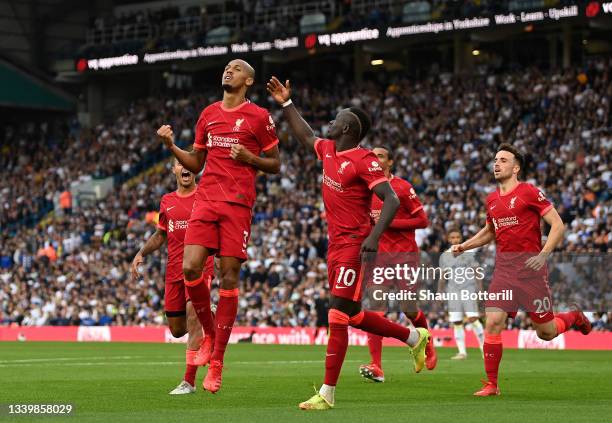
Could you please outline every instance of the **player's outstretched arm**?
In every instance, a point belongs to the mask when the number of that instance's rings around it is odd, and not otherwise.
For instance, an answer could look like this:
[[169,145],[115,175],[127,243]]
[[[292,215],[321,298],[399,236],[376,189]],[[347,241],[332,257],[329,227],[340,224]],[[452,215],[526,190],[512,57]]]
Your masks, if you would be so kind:
[[452,251],[454,255],[458,255],[466,251],[483,246],[491,242],[495,239],[495,232],[493,226],[488,222],[478,233],[471,238],[460,244],[454,245],[452,247]]
[[131,275],[133,280],[138,279],[139,273],[138,268],[142,263],[144,261],[144,257],[161,248],[161,247],[166,241],[167,236],[165,231],[159,228],[157,228],[156,232],[147,240],[145,244],[138,252],[134,258],[131,265]]
[[196,174],[200,172],[204,165],[206,157],[206,150],[194,149],[191,151],[186,151],[181,149],[175,145],[173,131],[170,125],[162,125],[157,132],[157,136],[162,140],[164,144],[187,170]]
[[374,194],[378,196],[383,202],[383,204],[379,218],[372,230],[370,234],[362,244],[361,252],[376,252],[378,248],[378,242],[381,236],[389,226],[393,220],[399,208],[400,204],[399,198],[391,186],[389,182],[385,181],[374,186],[373,188]]
[[297,109],[290,99],[291,91],[289,79],[284,86],[274,75],[267,84],[267,91],[283,108],[284,115],[288,122],[292,133],[299,141],[302,145],[314,152],[314,144],[316,137],[313,130],[301,116]]

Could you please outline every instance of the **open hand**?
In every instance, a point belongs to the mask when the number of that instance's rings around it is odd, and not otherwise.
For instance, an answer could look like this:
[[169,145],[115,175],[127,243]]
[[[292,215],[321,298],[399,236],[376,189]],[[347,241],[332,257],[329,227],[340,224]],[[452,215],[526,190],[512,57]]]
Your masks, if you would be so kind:
[[143,258],[141,254],[139,252],[134,258],[131,265],[131,276],[133,281],[139,280],[138,279],[140,275],[138,269],[143,262]]
[[273,75],[266,87],[268,92],[274,99],[277,103],[282,104],[289,100],[291,94],[290,81],[286,80],[285,86]]

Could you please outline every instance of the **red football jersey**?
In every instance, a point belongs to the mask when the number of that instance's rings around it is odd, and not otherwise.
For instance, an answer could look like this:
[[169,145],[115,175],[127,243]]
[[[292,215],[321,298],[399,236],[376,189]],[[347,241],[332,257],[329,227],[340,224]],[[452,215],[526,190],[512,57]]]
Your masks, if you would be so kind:
[[241,144],[258,157],[264,151],[271,149],[279,142],[276,136],[274,123],[268,111],[248,101],[233,109],[225,109],[220,101],[205,108],[201,114],[196,125],[194,148],[207,150],[206,165],[198,186],[197,200],[214,200],[242,204],[252,209],[256,197],[255,184],[256,168],[230,158],[231,145]]
[[508,252],[540,252],[542,247],[541,239],[540,218],[553,207],[541,191],[529,183],[520,182],[514,189],[507,193],[502,195],[498,189],[487,196],[487,222],[495,227],[496,249],[497,253]]
[[[391,176],[389,182],[396,193],[400,201],[400,206],[394,219],[408,219],[412,217],[419,211],[423,209],[423,206],[418,198],[414,189],[410,183],[401,178]],[[401,230],[388,228],[381,237],[379,244],[379,252],[418,252],[418,247],[415,238],[415,231],[402,229]],[[379,218],[383,203],[383,201],[373,194],[371,206],[371,217],[374,219]]]
[[314,146],[317,156],[323,163],[322,193],[327,219],[329,240],[329,244],[354,244],[361,243],[370,233],[372,226],[370,216],[370,209],[372,194],[371,190],[375,185],[387,181],[381,166],[373,152],[360,146],[340,152],[336,152],[335,141],[324,139],[317,139]]
[[[182,196],[176,191],[163,195],[160,204],[158,228],[166,232],[167,238],[167,242],[168,258],[166,270],[166,282],[169,283],[183,280],[183,261],[184,239],[196,194],[196,189],[192,193],[186,196]],[[206,262],[205,271],[213,275],[214,259],[211,255]]]

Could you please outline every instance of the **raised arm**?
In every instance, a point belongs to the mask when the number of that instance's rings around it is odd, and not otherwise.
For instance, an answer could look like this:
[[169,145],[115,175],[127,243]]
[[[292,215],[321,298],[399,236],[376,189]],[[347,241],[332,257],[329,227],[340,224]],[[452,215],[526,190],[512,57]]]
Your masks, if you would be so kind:
[[202,170],[206,159],[206,150],[196,149],[194,147],[193,151],[186,151],[181,149],[175,145],[173,131],[170,125],[163,125],[158,129],[157,134],[164,144],[187,170],[196,174]]
[[132,262],[131,269],[131,275],[133,280],[137,279],[139,275],[138,268],[142,263],[144,261],[144,257],[161,248],[161,247],[166,241],[166,232],[158,227],[156,232],[147,240],[145,244],[138,252],[134,258]]
[[314,151],[314,144],[316,137],[313,130],[301,116],[294,104],[290,100],[291,91],[289,79],[284,86],[274,75],[267,84],[267,90],[272,97],[283,107],[283,113],[289,124],[292,134],[298,139],[301,144],[312,151]]

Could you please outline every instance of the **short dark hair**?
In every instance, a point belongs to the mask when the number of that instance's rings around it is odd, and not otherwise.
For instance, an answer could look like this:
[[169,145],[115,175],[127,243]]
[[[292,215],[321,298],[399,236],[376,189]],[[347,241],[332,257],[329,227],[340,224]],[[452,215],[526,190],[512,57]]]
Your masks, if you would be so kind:
[[522,171],[524,167],[524,161],[525,163],[524,157],[517,148],[508,143],[502,143],[498,148],[497,152],[504,151],[505,151],[509,152],[513,154],[515,159],[518,163],[521,170]]
[[372,148],[380,148],[386,150],[388,154],[388,160],[394,160],[394,158],[391,147],[389,144],[383,144],[381,145],[376,145]]
[[369,131],[371,127],[371,120],[369,116],[363,109],[356,107],[349,107],[349,111],[356,115],[359,120],[360,125],[361,129],[358,136],[359,142],[363,139]]

